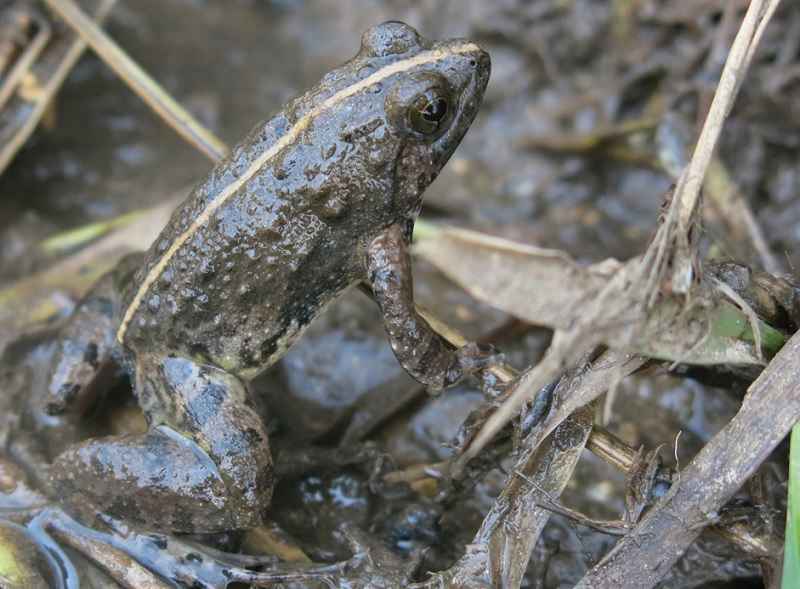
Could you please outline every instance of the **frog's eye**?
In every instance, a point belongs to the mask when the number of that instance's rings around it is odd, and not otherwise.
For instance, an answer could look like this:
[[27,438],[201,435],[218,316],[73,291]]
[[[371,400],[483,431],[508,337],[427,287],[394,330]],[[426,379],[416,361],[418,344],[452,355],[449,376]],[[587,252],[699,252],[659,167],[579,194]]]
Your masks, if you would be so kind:
[[432,89],[417,97],[409,112],[409,122],[412,129],[425,135],[433,135],[438,131],[440,126],[445,122],[449,109],[448,98],[435,89]]
[[387,94],[387,112],[396,126],[402,131],[415,137],[430,140],[435,139],[448,127],[453,117],[453,95],[447,80],[442,76],[433,72],[427,72],[414,75],[402,81]]

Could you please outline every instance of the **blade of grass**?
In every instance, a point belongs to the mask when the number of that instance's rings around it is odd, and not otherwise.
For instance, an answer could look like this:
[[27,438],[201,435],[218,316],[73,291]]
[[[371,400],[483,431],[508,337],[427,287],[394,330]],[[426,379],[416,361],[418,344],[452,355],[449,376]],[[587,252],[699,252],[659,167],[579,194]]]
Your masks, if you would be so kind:
[[105,221],[87,224],[70,230],[60,232],[40,242],[39,247],[43,254],[50,256],[57,255],[84,245],[107,234],[111,231],[127,225],[146,214],[147,210],[136,210]]
[[793,427],[791,435],[790,448],[789,489],[787,507],[787,521],[785,538],[782,582],[781,589],[796,589],[800,584],[800,423]]
[[693,213],[699,199],[700,189],[723,127],[726,118],[731,109],[764,30],[780,0],[752,0],[734,41],[724,67],[710,108],[696,145],[693,156],[685,172],[686,181],[681,192],[676,190],[675,199],[676,205],[680,207],[679,216],[680,226],[686,231],[690,226]]

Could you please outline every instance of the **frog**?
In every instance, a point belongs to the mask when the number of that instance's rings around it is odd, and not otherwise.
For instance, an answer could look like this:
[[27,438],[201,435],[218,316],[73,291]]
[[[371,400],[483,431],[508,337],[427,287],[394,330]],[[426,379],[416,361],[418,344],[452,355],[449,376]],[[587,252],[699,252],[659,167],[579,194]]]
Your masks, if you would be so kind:
[[201,534],[251,528],[261,524],[269,507],[275,476],[265,419],[254,407],[252,380],[277,362],[325,307],[351,287],[364,284],[379,306],[391,347],[403,368],[432,391],[439,391],[488,366],[494,351],[473,343],[456,349],[434,330],[415,308],[409,249],[414,223],[421,210],[423,194],[458,146],[478,112],[490,76],[490,55],[467,39],[429,40],[403,22],[391,21],[371,27],[362,35],[359,53],[254,129],[189,193],[147,252],[129,255],[93,285],[61,329],[41,402],[44,414],[83,416],[107,390],[111,374],[120,369],[128,373],[147,426],[144,433],[89,438],[67,447],[53,459],[48,475],[51,487],[63,503],[151,530]]

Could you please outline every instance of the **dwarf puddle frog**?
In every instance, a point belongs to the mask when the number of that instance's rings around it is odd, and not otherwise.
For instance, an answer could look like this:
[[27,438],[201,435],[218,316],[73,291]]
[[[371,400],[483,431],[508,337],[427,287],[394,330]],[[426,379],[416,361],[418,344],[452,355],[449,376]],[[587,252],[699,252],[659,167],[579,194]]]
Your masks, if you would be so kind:
[[186,198],[146,254],[126,257],[116,269],[101,279],[76,309],[61,333],[45,397],[45,410],[52,414],[83,411],[101,388],[111,365],[127,367],[148,425],[148,433],[92,439],[68,448],[54,460],[50,474],[54,488],[67,503],[81,504],[150,529],[180,532],[212,532],[258,526],[272,495],[273,468],[265,425],[252,406],[247,384],[258,374],[277,361],[326,305],[353,284],[366,281],[380,307],[393,350],[407,372],[434,390],[446,387],[485,364],[488,353],[474,345],[454,350],[415,311],[407,246],[424,191],[450,157],[474,119],[489,79],[490,57],[471,41],[429,42],[404,23],[387,22],[365,32],[359,53],[269,120],[257,126]]

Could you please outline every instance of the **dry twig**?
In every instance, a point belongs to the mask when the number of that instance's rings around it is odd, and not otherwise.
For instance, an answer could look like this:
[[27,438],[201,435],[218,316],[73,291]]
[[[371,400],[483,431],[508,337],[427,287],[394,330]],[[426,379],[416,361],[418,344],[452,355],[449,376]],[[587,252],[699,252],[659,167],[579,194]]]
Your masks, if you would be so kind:
[[156,113],[185,139],[213,161],[220,161],[228,152],[227,146],[168,94],[109,37],[98,26],[94,24],[72,0],[45,0],[49,7],[59,14],[98,54]]
[[749,389],[740,411],[703,449],[685,469],[666,497],[596,566],[584,578],[576,589],[587,589],[591,587],[621,586],[645,589],[655,586],[706,527],[714,523],[714,516],[756,470],[800,418],[800,334],[796,334],[784,347]]

